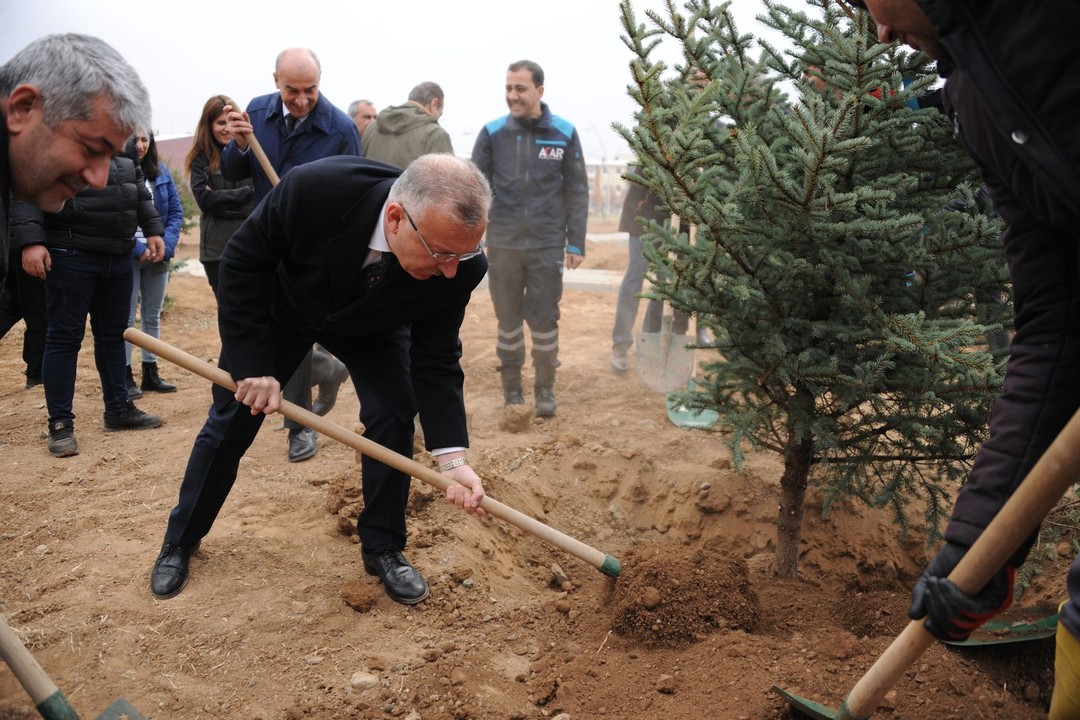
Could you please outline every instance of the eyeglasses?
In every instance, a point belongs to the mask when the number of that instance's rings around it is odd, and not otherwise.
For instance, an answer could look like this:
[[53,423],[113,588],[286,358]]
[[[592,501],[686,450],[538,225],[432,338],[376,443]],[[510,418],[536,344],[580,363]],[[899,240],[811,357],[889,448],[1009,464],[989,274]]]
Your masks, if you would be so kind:
[[444,263],[452,260],[465,261],[474,258],[482,253],[482,240],[475,250],[461,254],[444,252],[437,253],[432,251],[410,215],[404,205],[400,205],[414,231],[417,235],[424,249],[428,254],[431,259],[437,263]]

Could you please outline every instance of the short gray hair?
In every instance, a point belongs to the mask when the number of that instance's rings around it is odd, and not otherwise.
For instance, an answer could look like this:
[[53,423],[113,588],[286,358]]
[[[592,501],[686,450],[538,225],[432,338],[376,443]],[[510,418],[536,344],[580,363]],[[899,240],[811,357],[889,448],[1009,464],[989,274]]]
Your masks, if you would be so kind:
[[434,153],[421,156],[411,162],[395,182],[389,194],[389,200],[408,205],[417,216],[423,216],[429,210],[441,207],[449,207],[453,211],[455,219],[467,228],[481,228],[486,224],[492,200],[492,193],[488,181],[472,161],[446,153]]
[[46,35],[30,43],[0,68],[0,98],[7,98],[16,87],[26,84],[35,86],[39,90],[42,100],[43,121],[51,128],[65,121],[90,119],[92,112],[92,102],[102,95],[111,101],[113,121],[118,128],[130,132],[137,127],[151,127],[151,104],[149,94],[134,68],[111,46],[97,37],[74,33]]
[[429,81],[425,81],[415,86],[410,92],[407,100],[416,102],[422,105],[426,106],[433,100],[438,100],[441,106],[444,102],[444,93],[441,87],[437,83]]
[[354,117],[359,111],[361,105],[372,105],[374,108],[374,103],[366,99],[359,99],[351,102],[347,109],[347,113],[350,117]]

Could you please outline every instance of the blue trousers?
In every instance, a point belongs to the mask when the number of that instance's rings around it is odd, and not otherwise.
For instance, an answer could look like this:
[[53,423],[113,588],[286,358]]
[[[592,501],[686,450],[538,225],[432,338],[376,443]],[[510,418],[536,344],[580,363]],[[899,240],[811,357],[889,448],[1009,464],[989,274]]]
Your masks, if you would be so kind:
[[[138,308],[141,303],[141,331],[154,338],[160,338],[160,318],[170,273],[159,264],[133,260],[133,279],[128,318],[128,327],[134,327]],[[157,356],[149,350],[141,349],[143,363],[156,363]],[[133,346],[125,342],[126,364],[131,366]]]

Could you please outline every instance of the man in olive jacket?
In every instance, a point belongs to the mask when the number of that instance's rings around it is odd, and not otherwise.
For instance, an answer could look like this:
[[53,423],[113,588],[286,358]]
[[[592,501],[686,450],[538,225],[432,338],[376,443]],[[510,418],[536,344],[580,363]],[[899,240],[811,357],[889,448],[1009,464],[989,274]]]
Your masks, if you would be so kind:
[[454,153],[448,132],[437,123],[444,112],[444,93],[440,86],[433,82],[422,82],[410,91],[407,104],[387,108],[379,113],[376,118],[365,130],[361,138],[363,156],[405,169],[413,159],[428,153]]

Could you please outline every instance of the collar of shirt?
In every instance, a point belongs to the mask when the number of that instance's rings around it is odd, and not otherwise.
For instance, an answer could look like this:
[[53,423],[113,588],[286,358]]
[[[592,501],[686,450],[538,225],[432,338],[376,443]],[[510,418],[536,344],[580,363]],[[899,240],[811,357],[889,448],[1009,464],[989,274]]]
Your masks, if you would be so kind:
[[367,246],[371,250],[382,252],[392,252],[385,236],[385,219],[387,206],[390,202],[388,198],[380,210],[378,219],[372,235]]

